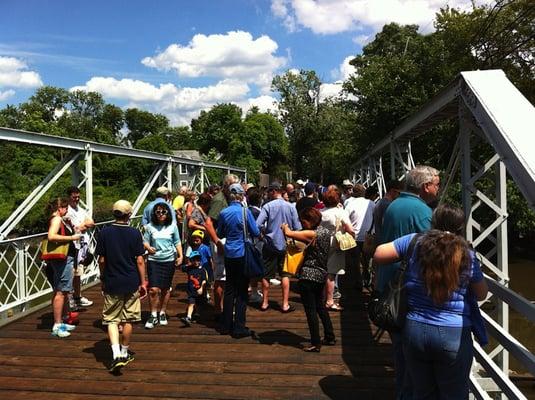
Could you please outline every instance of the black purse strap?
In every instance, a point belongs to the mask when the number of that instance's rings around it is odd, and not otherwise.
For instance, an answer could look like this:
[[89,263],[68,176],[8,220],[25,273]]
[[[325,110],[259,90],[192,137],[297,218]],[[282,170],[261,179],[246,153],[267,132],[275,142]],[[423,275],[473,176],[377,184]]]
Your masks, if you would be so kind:
[[401,264],[399,269],[403,275],[408,265],[409,260],[411,257],[418,240],[421,236],[422,235],[421,233],[417,233],[411,240],[407,252],[401,261]]
[[247,232],[248,234],[247,221],[247,211],[243,205],[242,206],[243,224],[244,242],[246,242],[248,237]]

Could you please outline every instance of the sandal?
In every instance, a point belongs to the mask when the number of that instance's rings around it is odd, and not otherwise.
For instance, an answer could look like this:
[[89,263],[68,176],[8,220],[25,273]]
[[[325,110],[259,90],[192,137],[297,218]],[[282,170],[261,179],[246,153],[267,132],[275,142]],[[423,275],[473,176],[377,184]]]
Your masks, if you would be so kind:
[[263,312],[267,311],[270,307],[268,304],[266,307],[264,307],[260,306],[258,309]]
[[286,309],[282,309],[281,307],[281,313],[290,313],[296,310],[292,305],[288,305],[290,306]]
[[303,351],[308,352],[312,352],[319,353],[321,348],[322,347],[318,346],[312,345],[313,346],[305,347],[304,346]]
[[335,303],[334,303],[330,305],[326,304],[325,308],[329,311],[339,312],[344,310],[344,308],[339,305]]

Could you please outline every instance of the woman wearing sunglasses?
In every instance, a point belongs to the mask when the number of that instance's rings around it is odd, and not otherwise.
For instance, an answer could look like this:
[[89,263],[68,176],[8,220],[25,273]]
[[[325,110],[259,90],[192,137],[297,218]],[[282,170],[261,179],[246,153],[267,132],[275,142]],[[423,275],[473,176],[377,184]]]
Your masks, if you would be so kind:
[[151,222],[145,226],[144,239],[144,247],[149,252],[148,259],[149,297],[151,310],[151,314],[145,324],[145,328],[150,329],[154,328],[157,324],[164,325],[168,324],[166,312],[166,308],[169,301],[175,267],[181,266],[183,257],[182,252],[182,247],[177,226],[173,222],[171,213],[171,209],[167,203],[157,203],[153,208],[151,218]]

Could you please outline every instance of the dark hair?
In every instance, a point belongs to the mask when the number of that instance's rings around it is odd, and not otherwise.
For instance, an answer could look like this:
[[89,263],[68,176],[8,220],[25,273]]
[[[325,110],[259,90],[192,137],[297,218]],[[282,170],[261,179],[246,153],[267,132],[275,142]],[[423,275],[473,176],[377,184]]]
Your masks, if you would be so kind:
[[253,187],[252,187],[247,190],[246,195],[247,193],[247,198],[249,205],[260,207],[261,201],[262,201],[262,197],[260,192],[257,188]]
[[154,225],[160,225],[160,223],[156,215],[156,212],[158,208],[163,208],[167,210],[167,213],[166,218],[162,225],[167,226],[168,226],[172,223],[173,219],[171,213],[172,212],[173,212],[167,203],[163,202],[159,202],[154,205],[152,209],[151,216],[151,223]]
[[74,193],[79,193],[81,192],[79,188],[76,186],[71,186],[67,188],[66,192],[68,196],[70,196]]
[[464,214],[462,210],[448,205],[440,205],[433,214],[432,223],[433,229],[429,231],[420,239],[417,253],[420,265],[420,272],[428,293],[435,304],[440,305],[450,299],[452,294],[468,276],[466,272],[470,265],[469,245],[462,236],[464,225]]
[[371,186],[367,188],[366,187],[364,197],[367,199],[375,199],[378,195],[378,190],[376,186]]
[[299,219],[302,221],[306,221],[311,225],[311,229],[314,230],[320,225],[322,218],[321,212],[315,208],[311,207],[308,207],[304,209],[299,213]]
[[366,190],[365,186],[359,183],[358,183],[353,186],[352,192],[351,196],[356,198],[363,197],[365,196]]
[[61,207],[67,207],[69,202],[68,199],[58,197],[53,199],[47,204],[46,208],[46,212],[49,217]]
[[208,205],[211,203],[212,198],[210,194],[208,193],[204,193],[200,195],[197,201],[197,205],[199,206]]
[[437,207],[434,211],[432,217],[431,224],[432,228],[444,231],[448,231],[457,235],[464,236],[465,220],[465,214],[461,209],[447,204],[444,204]]
[[404,185],[401,181],[395,180],[388,180],[386,184],[386,191],[389,191],[393,189],[401,191],[403,189]]
[[337,206],[340,202],[340,195],[338,190],[334,189],[328,189],[323,195],[323,202],[326,207],[333,207]]

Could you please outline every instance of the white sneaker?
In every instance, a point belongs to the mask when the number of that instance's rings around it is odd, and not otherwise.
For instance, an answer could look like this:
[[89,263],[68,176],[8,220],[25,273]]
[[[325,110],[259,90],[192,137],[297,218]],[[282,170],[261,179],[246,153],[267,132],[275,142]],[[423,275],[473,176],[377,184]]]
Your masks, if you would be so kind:
[[80,307],[87,307],[91,306],[94,302],[84,297],[80,297],[79,299],[76,299],[76,304]]
[[75,326],[63,323],[61,324],[55,325],[53,326],[51,334],[54,336],[61,338],[69,337],[71,335],[70,331],[72,331],[75,327]]
[[282,283],[281,282],[279,279],[273,278],[269,280],[270,284],[274,286],[278,286]]
[[159,316],[159,324],[163,326],[164,326],[168,325],[168,321],[167,316],[165,313],[160,313]]
[[148,319],[145,324],[145,328],[148,329],[152,329],[159,324],[159,321],[157,316],[150,315]]
[[336,290],[333,294],[333,299],[340,299],[342,296],[340,291]]

